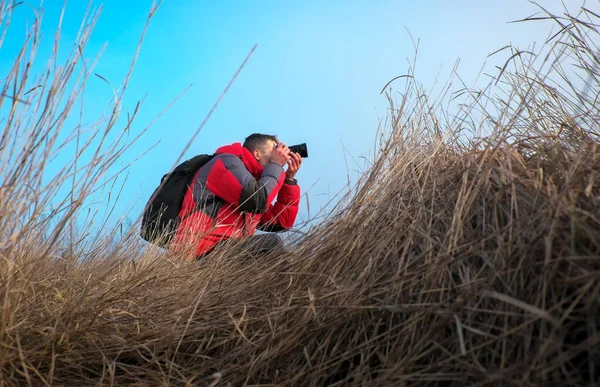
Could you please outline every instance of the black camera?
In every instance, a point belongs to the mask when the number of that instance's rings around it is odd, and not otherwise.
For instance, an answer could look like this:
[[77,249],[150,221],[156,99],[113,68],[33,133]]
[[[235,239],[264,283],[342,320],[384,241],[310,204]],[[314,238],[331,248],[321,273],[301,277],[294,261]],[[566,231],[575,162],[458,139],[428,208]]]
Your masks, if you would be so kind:
[[296,145],[288,146],[291,152],[297,153],[303,158],[307,158],[308,156],[307,146],[306,143]]

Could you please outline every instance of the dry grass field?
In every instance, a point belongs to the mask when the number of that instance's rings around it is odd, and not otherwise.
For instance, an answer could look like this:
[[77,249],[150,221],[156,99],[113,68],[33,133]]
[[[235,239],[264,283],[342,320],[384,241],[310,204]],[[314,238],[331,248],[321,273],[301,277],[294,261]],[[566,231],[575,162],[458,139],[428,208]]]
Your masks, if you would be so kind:
[[[81,54],[96,19],[85,24],[69,57],[58,65],[52,57],[42,75],[32,74],[29,62],[35,53],[39,26],[34,23],[24,49],[0,85],[1,164],[0,211],[0,363],[2,385],[220,385],[517,386],[582,386],[600,382],[600,72],[598,16],[584,9],[578,16],[552,16],[540,26],[559,25],[559,32],[534,54],[508,47],[491,58],[501,59],[489,89],[464,89],[450,97],[450,84],[437,96],[428,96],[411,75],[392,82],[389,116],[378,135],[378,150],[366,173],[319,225],[297,240],[286,255],[243,260],[237,251],[224,251],[199,262],[182,262],[158,249],[139,250],[138,227],[117,244],[75,227],[73,220],[106,173],[134,140],[117,118],[127,79],[102,117],[94,125],[73,128],[62,124],[67,116],[80,114],[74,107],[93,71],[91,59],[83,66]],[[67,144],[93,157],[66,166],[48,180],[44,166]],[[459,96],[466,101],[457,117],[448,117],[445,100]],[[72,183],[72,194],[48,213],[59,186]],[[11,12],[6,1],[0,1],[0,28],[5,28]]]

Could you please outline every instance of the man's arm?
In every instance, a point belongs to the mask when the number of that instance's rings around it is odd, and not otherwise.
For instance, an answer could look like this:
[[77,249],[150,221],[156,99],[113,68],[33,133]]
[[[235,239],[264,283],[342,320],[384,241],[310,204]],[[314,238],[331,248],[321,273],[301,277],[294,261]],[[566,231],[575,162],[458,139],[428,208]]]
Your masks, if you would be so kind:
[[269,205],[277,195],[284,182],[285,173],[283,167],[276,163],[272,163],[266,166],[259,180],[256,180],[254,177],[247,169],[240,158],[234,155],[223,154],[216,157],[214,163],[208,173],[206,187],[214,194],[240,210],[257,214],[267,212]]
[[299,208],[300,196],[300,189],[295,179],[286,179],[278,194],[276,203],[269,208],[267,212],[262,215],[258,228],[263,231],[272,232],[277,232],[286,231],[292,228],[295,222]]

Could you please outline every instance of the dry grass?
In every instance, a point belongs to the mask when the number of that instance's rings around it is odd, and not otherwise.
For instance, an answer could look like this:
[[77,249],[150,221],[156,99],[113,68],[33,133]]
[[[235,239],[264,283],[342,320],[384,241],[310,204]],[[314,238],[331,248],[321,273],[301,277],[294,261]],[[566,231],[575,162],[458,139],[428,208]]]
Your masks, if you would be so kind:
[[[376,160],[355,188],[319,226],[300,239],[288,255],[256,261],[238,259],[234,250],[194,263],[181,263],[153,250],[140,257],[133,237],[118,246],[98,240],[88,245],[84,263],[75,238],[60,239],[80,200],[66,203],[48,238],[41,240],[36,222],[45,204],[43,185],[35,185],[40,156],[48,157],[48,140],[57,131],[52,119],[29,121],[55,105],[42,94],[26,93],[14,72],[3,89],[31,105],[0,99],[22,118],[4,118],[5,133],[36,147],[37,156],[16,140],[13,148],[22,163],[2,172],[0,293],[2,302],[0,326],[0,367],[4,384],[58,385],[122,384],[227,385],[550,385],[573,386],[600,381],[600,152],[597,98],[600,92],[597,16],[586,10],[577,19],[567,16],[553,21],[566,27],[536,56],[514,54],[492,81],[500,86],[480,92],[462,90],[468,101],[457,118],[446,119],[443,102],[449,87],[433,102],[427,100],[413,78],[407,76],[400,103],[391,104],[390,118]],[[112,149],[78,181],[91,183],[97,171],[119,155]],[[571,82],[579,74],[587,82],[586,91]],[[16,194],[29,199],[13,205]],[[28,194],[25,182],[31,183],[36,194]],[[468,127],[480,137],[462,135]]]

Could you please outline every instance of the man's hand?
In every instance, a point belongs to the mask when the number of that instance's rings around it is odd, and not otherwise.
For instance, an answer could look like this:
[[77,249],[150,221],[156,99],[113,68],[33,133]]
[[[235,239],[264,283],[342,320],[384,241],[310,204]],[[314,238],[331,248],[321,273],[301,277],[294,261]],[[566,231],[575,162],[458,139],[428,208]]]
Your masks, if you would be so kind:
[[287,164],[290,159],[290,151],[288,147],[283,143],[279,143],[275,149],[273,151],[271,157],[271,162],[275,163],[283,167]]
[[302,160],[301,156],[297,153],[292,152],[290,155],[291,156],[288,162],[287,161],[288,167],[286,173],[286,178],[293,180],[301,165],[302,161]]

